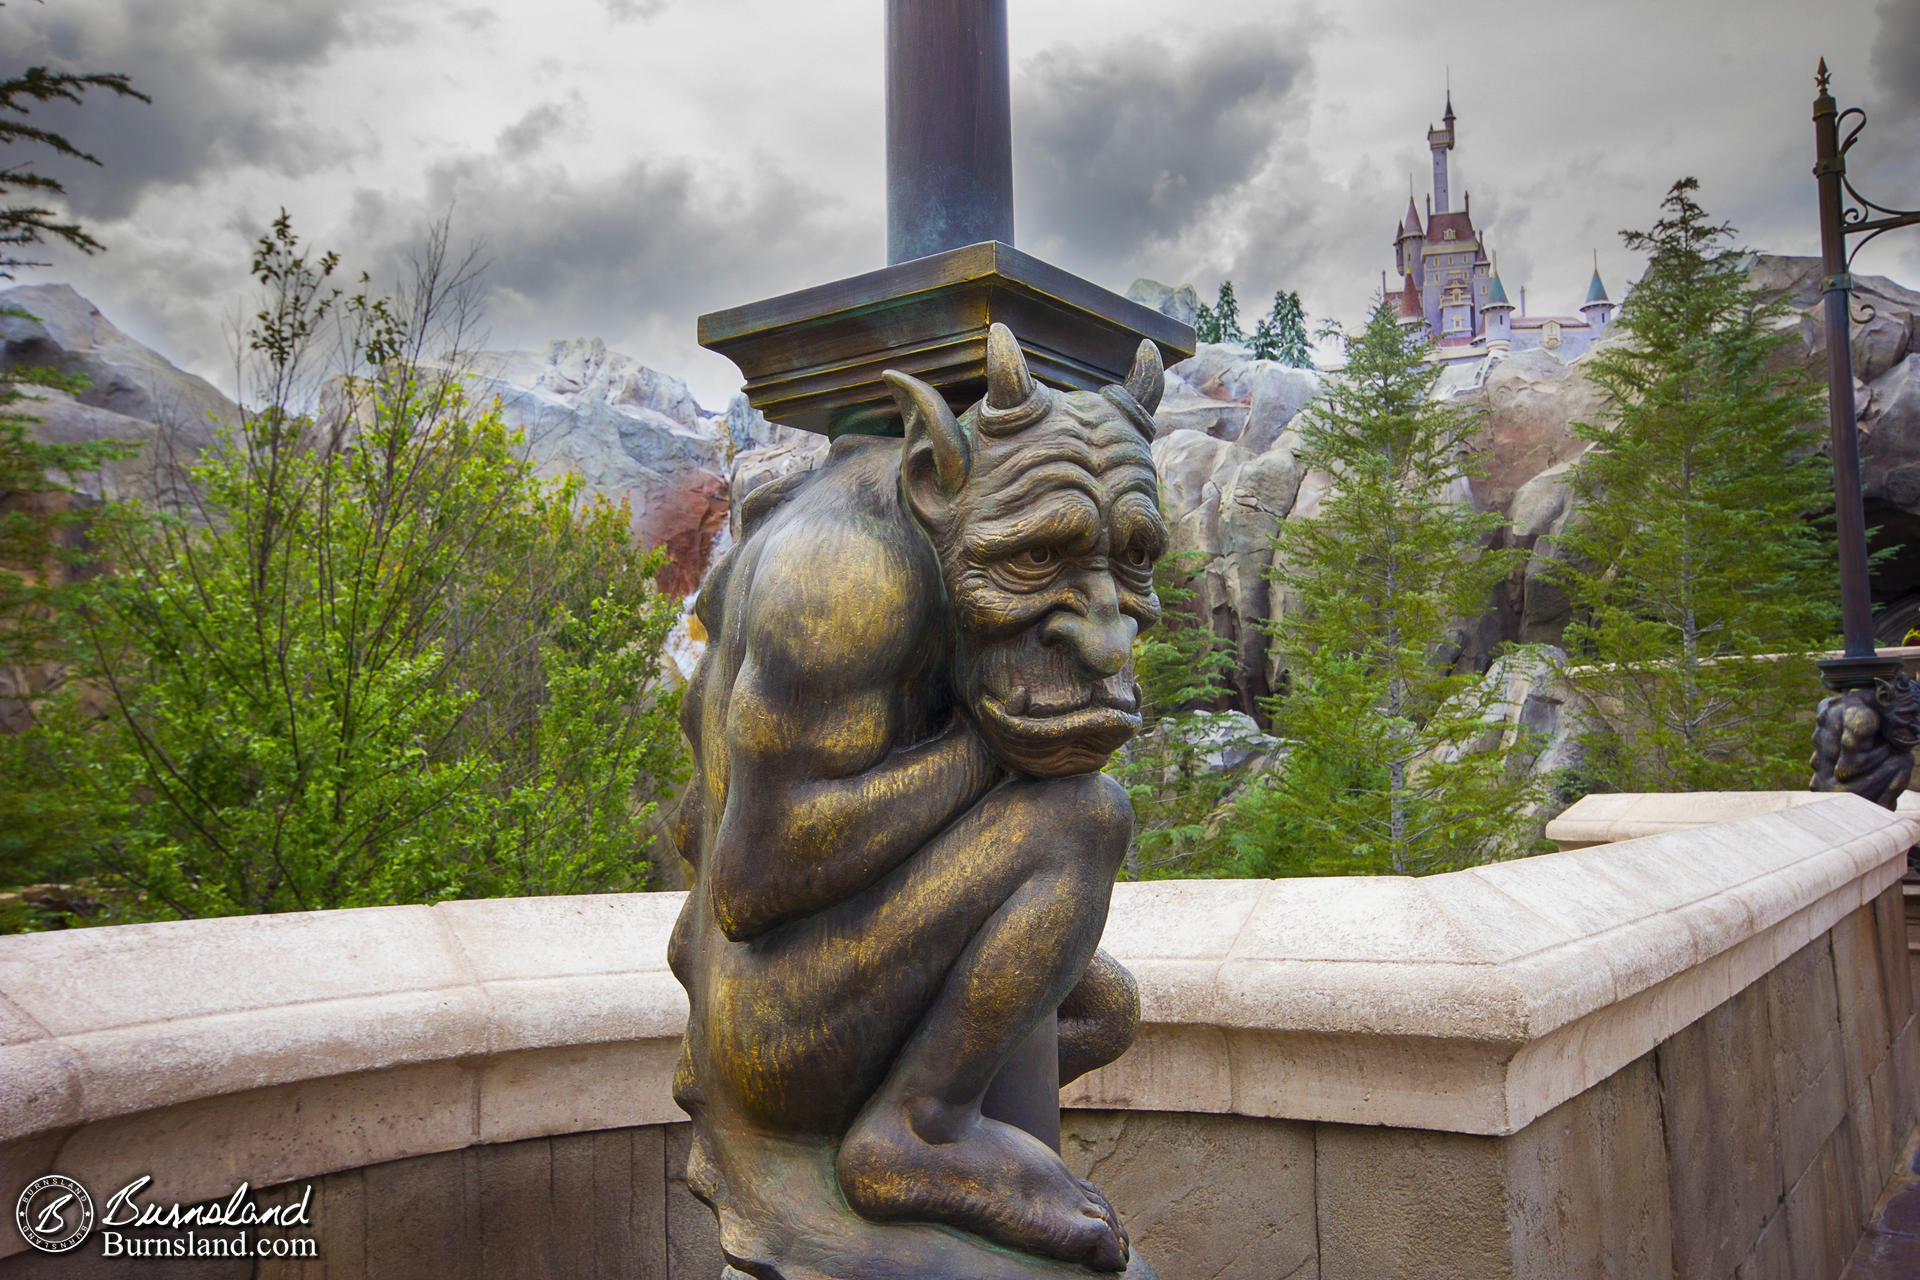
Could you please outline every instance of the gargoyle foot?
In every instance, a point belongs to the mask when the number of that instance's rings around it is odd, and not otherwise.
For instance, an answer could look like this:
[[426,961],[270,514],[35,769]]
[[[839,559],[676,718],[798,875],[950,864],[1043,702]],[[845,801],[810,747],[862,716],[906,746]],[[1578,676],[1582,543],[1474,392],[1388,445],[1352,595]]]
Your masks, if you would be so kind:
[[921,1139],[903,1115],[884,1107],[862,1116],[842,1143],[837,1162],[838,1179],[849,1204],[870,1221],[931,1221],[968,1231],[1021,1251],[1105,1271],[1123,1271],[1129,1258],[1128,1240],[1110,1203],[1096,1188],[1073,1175],[1058,1155],[1024,1131],[991,1119],[975,1118],[956,1141],[935,1143]]

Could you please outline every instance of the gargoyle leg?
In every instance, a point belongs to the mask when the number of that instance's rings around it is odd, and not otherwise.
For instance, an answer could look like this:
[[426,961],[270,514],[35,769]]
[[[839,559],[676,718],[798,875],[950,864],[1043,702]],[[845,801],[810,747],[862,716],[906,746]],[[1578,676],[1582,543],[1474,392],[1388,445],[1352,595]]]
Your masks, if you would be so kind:
[[1109,779],[1096,775],[1008,784],[985,801],[996,813],[978,832],[995,862],[1025,874],[964,948],[885,1081],[843,1140],[838,1165],[842,1189],[851,1205],[869,1218],[933,1221],[971,1231],[1025,1251],[1116,1271],[1126,1264],[1125,1238],[1105,1197],[1073,1176],[1055,1153],[1023,1131],[980,1116],[980,1101],[1001,1064],[1044,1014],[1056,1008],[1081,977],[1094,953],[1115,872],[1127,845],[1132,818],[1124,793]]

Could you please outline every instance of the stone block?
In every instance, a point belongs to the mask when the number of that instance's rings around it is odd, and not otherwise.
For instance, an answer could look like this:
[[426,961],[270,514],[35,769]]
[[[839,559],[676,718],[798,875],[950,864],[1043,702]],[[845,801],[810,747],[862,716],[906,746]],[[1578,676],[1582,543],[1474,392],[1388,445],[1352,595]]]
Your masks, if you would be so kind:
[[479,1068],[478,1141],[495,1143],[508,1142],[536,1135],[570,1133],[679,1121],[685,1117],[667,1094],[633,1087],[636,1080],[669,1080],[680,1049],[676,1038],[623,1043],[581,1045],[510,1054],[489,1060]]
[[1793,1183],[1809,1168],[1848,1108],[1846,1074],[1839,1043],[1838,1006],[1831,949],[1824,937],[1800,949],[1754,986],[1764,996],[1771,1043],[1771,1089],[1780,1122],[1780,1153],[1783,1183]]
[[1318,1280],[1314,1195],[1314,1132],[1311,1124],[1233,1116],[1074,1110],[1064,1116],[1062,1153],[1075,1173],[1100,1185],[1120,1212],[1135,1247],[1164,1280]]
[[726,1263],[719,1245],[718,1230],[713,1211],[693,1197],[685,1180],[691,1130],[690,1123],[663,1126],[666,1188],[665,1210],[667,1273],[671,1280],[707,1280],[720,1275]]
[[1898,882],[1881,893],[1872,904],[1890,1027],[1903,1025],[1914,1013],[1914,993],[1911,981],[1903,885]]
[[1733,1280],[1803,1280],[1794,1270],[1794,1259],[1789,1238],[1787,1215],[1782,1211],[1775,1211],[1750,1252],[1734,1272]]
[[474,1079],[465,1065],[449,1062],[302,1082],[192,1102],[90,1125],[76,1132],[60,1153],[60,1166],[86,1184],[119,1186],[140,1173],[150,1173],[170,1197],[184,1203],[228,1192],[243,1179],[257,1186],[465,1147],[474,1140]]
[[1765,995],[1750,986],[1662,1043],[1656,1053],[1667,1133],[1675,1280],[1725,1280],[1748,1254],[1772,1213],[1784,1186],[1772,1092],[1773,1067]]
[[1430,1131],[1324,1124],[1316,1126],[1314,1165],[1320,1248],[1320,1280],[1379,1280],[1383,1277],[1419,1277],[1423,1280],[1505,1280],[1516,1275],[1509,1257],[1504,1143],[1500,1139]]
[[1785,1207],[1795,1277],[1823,1278],[1839,1276],[1860,1235],[1866,1218],[1858,1176],[1859,1154],[1851,1121],[1837,1128],[1813,1165],[1787,1193]]
[[1831,932],[1842,1041],[1849,1097],[1865,1087],[1873,1069],[1888,1052],[1892,1040],[1873,909],[1862,906],[1835,923]]
[[1662,1130],[1660,1087],[1650,1053],[1587,1091],[1553,1109],[1507,1141],[1507,1200],[1511,1216],[1513,1273],[1517,1277],[1554,1277],[1558,1280],[1631,1280],[1665,1274],[1672,1264],[1674,1226],[1667,1194],[1667,1157]]
[[365,1280],[419,1280],[427,1276],[483,1276],[485,1219],[499,1209],[482,1205],[480,1161],[471,1149],[459,1152],[389,1162],[364,1168],[365,1240]]

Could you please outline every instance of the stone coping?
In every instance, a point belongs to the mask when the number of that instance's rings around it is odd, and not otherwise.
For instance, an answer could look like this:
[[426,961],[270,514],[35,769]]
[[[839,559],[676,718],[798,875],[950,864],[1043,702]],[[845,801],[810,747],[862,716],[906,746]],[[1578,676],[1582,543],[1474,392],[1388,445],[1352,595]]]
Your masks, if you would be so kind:
[[[1119,886],[1105,943],[1141,980],[1144,1034],[1126,1058],[1072,1085],[1068,1106],[1218,1112],[1486,1134],[1509,1134],[1635,1059],[1751,982],[1898,880],[1920,824],[1847,795],[1720,823],[1432,877],[1167,882]],[[178,1165],[215,1195],[230,1174],[268,1183],[471,1144],[680,1119],[668,1089],[686,1003],[663,955],[683,895],[662,893],[484,901],[111,927],[0,938],[0,1150],[12,1166]]]
[[[1586,795],[1545,825],[1545,835],[1563,850],[1582,848],[1783,810],[1831,798],[1832,793],[1801,791],[1758,792],[1614,793]],[[1899,811],[1920,819],[1920,793],[1908,791],[1899,796]]]

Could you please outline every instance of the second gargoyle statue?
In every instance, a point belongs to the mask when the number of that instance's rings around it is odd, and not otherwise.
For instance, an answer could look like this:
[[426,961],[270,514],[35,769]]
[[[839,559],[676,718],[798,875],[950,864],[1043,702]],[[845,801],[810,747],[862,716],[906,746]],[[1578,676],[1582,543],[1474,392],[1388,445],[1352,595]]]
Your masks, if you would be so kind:
[[888,372],[905,437],[841,436],[820,468],[756,490],[742,504],[739,542],[709,574],[695,609],[710,638],[682,705],[695,771],[680,808],[679,846],[697,873],[669,953],[691,1006],[674,1096],[694,1120],[688,1184],[715,1209],[730,1267],[761,1280],[1016,1280],[1121,1272],[1146,1277],[1107,1198],[1036,1137],[982,1114],[982,1099],[1001,1067],[1043,1019],[1057,1012],[1062,1082],[1117,1058],[1135,1038],[1139,998],[1130,975],[1097,947],[1133,824],[1128,799],[1100,767],[1138,729],[1140,694],[1130,658],[1134,636],[1159,618],[1153,566],[1167,545],[1149,444],[1164,380],[1157,348],[1144,342],[1124,384],[1064,393],[1036,383],[1012,334],[996,323],[987,338],[987,395],[957,417],[934,387]]

